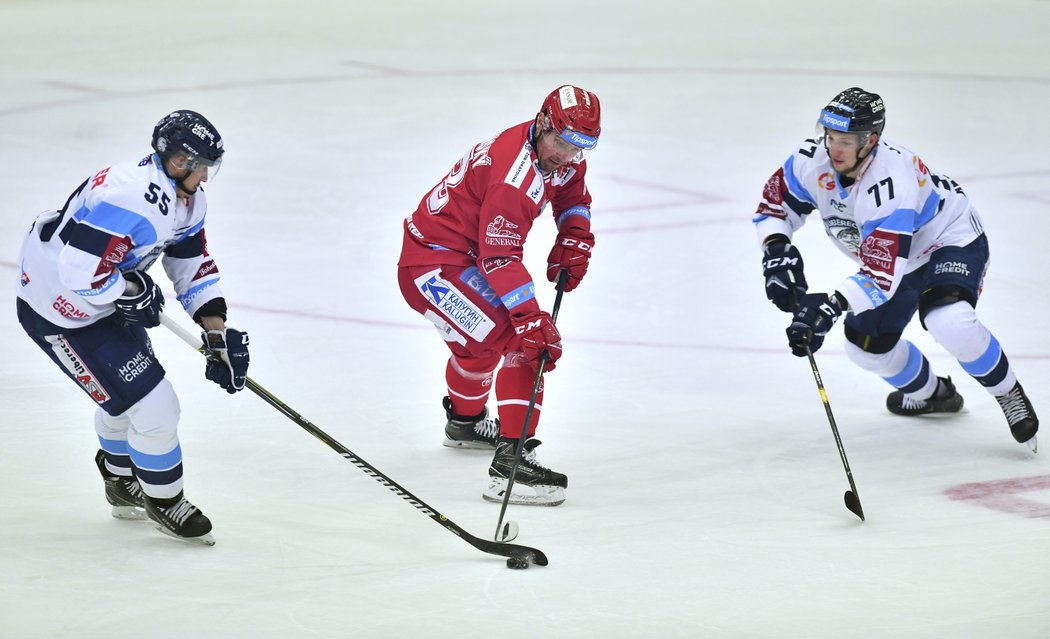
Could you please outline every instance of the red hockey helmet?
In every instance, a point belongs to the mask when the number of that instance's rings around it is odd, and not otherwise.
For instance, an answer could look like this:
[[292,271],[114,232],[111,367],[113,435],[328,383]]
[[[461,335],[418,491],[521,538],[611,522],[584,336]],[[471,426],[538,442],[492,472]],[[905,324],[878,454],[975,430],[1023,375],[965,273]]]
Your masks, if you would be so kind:
[[561,138],[580,149],[578,160],[596,146],[601,130],[601,112],[600,103],[596,94],[572,85],[564,85],[553,91],[545,100],[541,110],[544,116],[544,130],[554,130]]

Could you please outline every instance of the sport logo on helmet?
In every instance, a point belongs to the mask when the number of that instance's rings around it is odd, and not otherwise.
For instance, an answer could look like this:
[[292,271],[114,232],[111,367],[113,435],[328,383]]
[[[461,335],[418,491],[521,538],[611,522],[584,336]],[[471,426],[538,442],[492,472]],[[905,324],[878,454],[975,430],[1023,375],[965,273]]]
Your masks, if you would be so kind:
[[575,95],[575,87],[568,85],[559,88],[559,96],[561,107],[564,109],[577,106],[577,103]]
[[819,121],[821,125],[834,130],[841,131],[847,131],[849,127],[850,122],[849,118],[837,115],[824,110],[821,113]]
[[596,145],[597,139],[592,137],[586,136],[570,129],[563,132],[562,137],[575,145],[584,149],[591,149]]
[[871,110],[873,114],[878,113],[884,110],[884,105],[883,100],[880,98],[871,103]]
[[214,143],[214,136],[205,125],[198,123],[192,127],[191,132],[203,141],[203,140],[207,139],[209,142]]

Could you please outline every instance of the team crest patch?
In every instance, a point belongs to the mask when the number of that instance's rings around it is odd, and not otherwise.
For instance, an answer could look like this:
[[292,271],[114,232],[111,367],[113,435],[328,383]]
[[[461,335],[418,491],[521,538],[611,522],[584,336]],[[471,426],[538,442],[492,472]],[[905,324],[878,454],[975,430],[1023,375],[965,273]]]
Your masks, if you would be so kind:
[[861,245],[859,228],[853,220],[835,216],[823,219],[826,232],[832,239],[841,244],[846,248],[854,255],[858,255]]

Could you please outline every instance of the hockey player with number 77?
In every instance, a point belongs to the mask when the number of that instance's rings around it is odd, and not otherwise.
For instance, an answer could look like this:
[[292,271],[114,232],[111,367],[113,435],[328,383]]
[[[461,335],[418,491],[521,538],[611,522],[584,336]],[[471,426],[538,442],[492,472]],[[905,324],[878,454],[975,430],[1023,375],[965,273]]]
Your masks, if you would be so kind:
[[195,111],[183,110],[167,114],[154,128],[151,155],[98,171],[76,188],[60,210],[43,213],[34,221],[23,241],[17,290],[17,316],[25,331],[56,365],[96,402],[95,427],[100,445],[96,461],[114,517],[121,519],[152,519],[160,531],[179,539],[211,546],[211,521],[184,496],[182,453],[177,431],[180,412],[179,400],[154,353],[146,329],[159,325],[164,296],[146,270],[163,255],[163,265],[184,310],[200,324],[207,357],[205,376],[231,394],[244,388],[249,360],[247,334],[225,325],[227,307],[219,285],[219,271],[207,249],[204,229],[207,204],[202,184],[216,178],[224,152],[222,139],[211,123]]
[[[584,157],[597,143],[600,132],[600,102],[594,93],[566,84],[548,95],[535,117],[469,149],[404,222],[404,238],[398,273],[402,294],[412,308],[434,323],[451,352],[445,371],[448,394],[443,400],[446,417],[445,446],[494,451],[483,499],[502,503],[543,353],[548,355],[545,371],[553,370],[562,352],[561,337],[549,313],[541,309],[535,295],[535,283],[522,261],[523,247],[534,222],[549,204],[559,233],[548,258],[547,280],[557,282],[562,271],[568,272],[563,291],[572,291],[585,276],[594,241],[590,228],[591,197],[585,183],[587,163]],[[542,407],[541,385],[527,429],[527,435],[509,503],[553,506],[564,502],[567,476],[540,465],[536,458],[537,439],[533,439]],[[489,417],[486,404],[494,385],[499,418]],[[493,384],[493,371],[503,362]]]
[[[780,309],[794,314],[786,333],[792,352],[799,357],[818,350],[833,323],[845,313],[846,355],[857,365],[878,375],[896,389],[885,400],[888,411],[904,416],[959,412],[964,402],[949,377],[937,377],[925,355],[901,334],[916,313],[922,325],[1000,405],[1013,438],[1036,452],[1039,420],[999,341],[979,319],[976,310],[989,260],[989,245],[980,216],[961,186],[953,179],[930,168],[912,151],[882,136],[887,113],[881,96],[854,86],[836,95],[819,114],[816,138],[808,139],[767,181],[754,221],[763,249],[763,265],[767,297]],[[831,294],[809,293],[801,255],[790,239],[816,209],[834,245],[860,265],[859,271],[846,277]]]

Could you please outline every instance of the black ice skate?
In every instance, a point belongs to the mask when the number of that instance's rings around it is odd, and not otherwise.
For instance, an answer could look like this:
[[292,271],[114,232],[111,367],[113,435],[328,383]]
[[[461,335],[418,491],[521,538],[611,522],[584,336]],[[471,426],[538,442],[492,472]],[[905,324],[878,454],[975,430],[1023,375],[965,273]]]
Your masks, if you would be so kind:
[[995,397],[1006,417],[1014,439],[1019,443],[1027,444],[1033,452],[1037,452],[1037,446],[1036,435],[1039,425],[1038,419],[1031,404],[1019,382],[1018,381],[1006,395]]
[[111,515],[115,518],[129,520],[143,520],[147,518],[145,510],[144,497],[141,487],[135,477],[126,477],[117,475],[106,469],[104,452],[99,450],[95,459],[96,463],[105,483],[105,492],[107,501],[112,507]]
[[[542,466],[537,462],[535,449],[541,442],[535,439],[530,439],[525,442],[521,460],[518,464],[509,504],[556,506],[564,502],[565,498],[564,490],[567,486],[567,476]],[[489,486],[483,493],[483,498],[487,501],[502,503],[515,457],[518,440],[514,438],[500,437],[498,441],[495,455],[488,471],[490,478]]]
[[153,498],[145,495],[145,504],[146,512],[150,519],[157,523],[157,529],[161,532],[179,540],[211,546],[216,542],[210,533],[212,526],[210,520],[190,502],[184,498],[182,491],[173,498]]
[[889,394],[886,401],[887,409],[894,414],[910,416],[932,413],[953,413],[958,412],[962,409],[964,402],[963,397],[957,393],[950,377],[938,377],[938,385],[932,397],[925,400],[917,400],[906,397],[902,391],[898,390]]
[[500,431],[499,418],[488,418],[488,408],[484,409],[481,414],[473,417],[465,417],[457,415],[452,411],[451,400],[446,396],[442,402],[446,412],[447,420],[443,445],[448,447],[491,450],[496,447],[496,442]]

